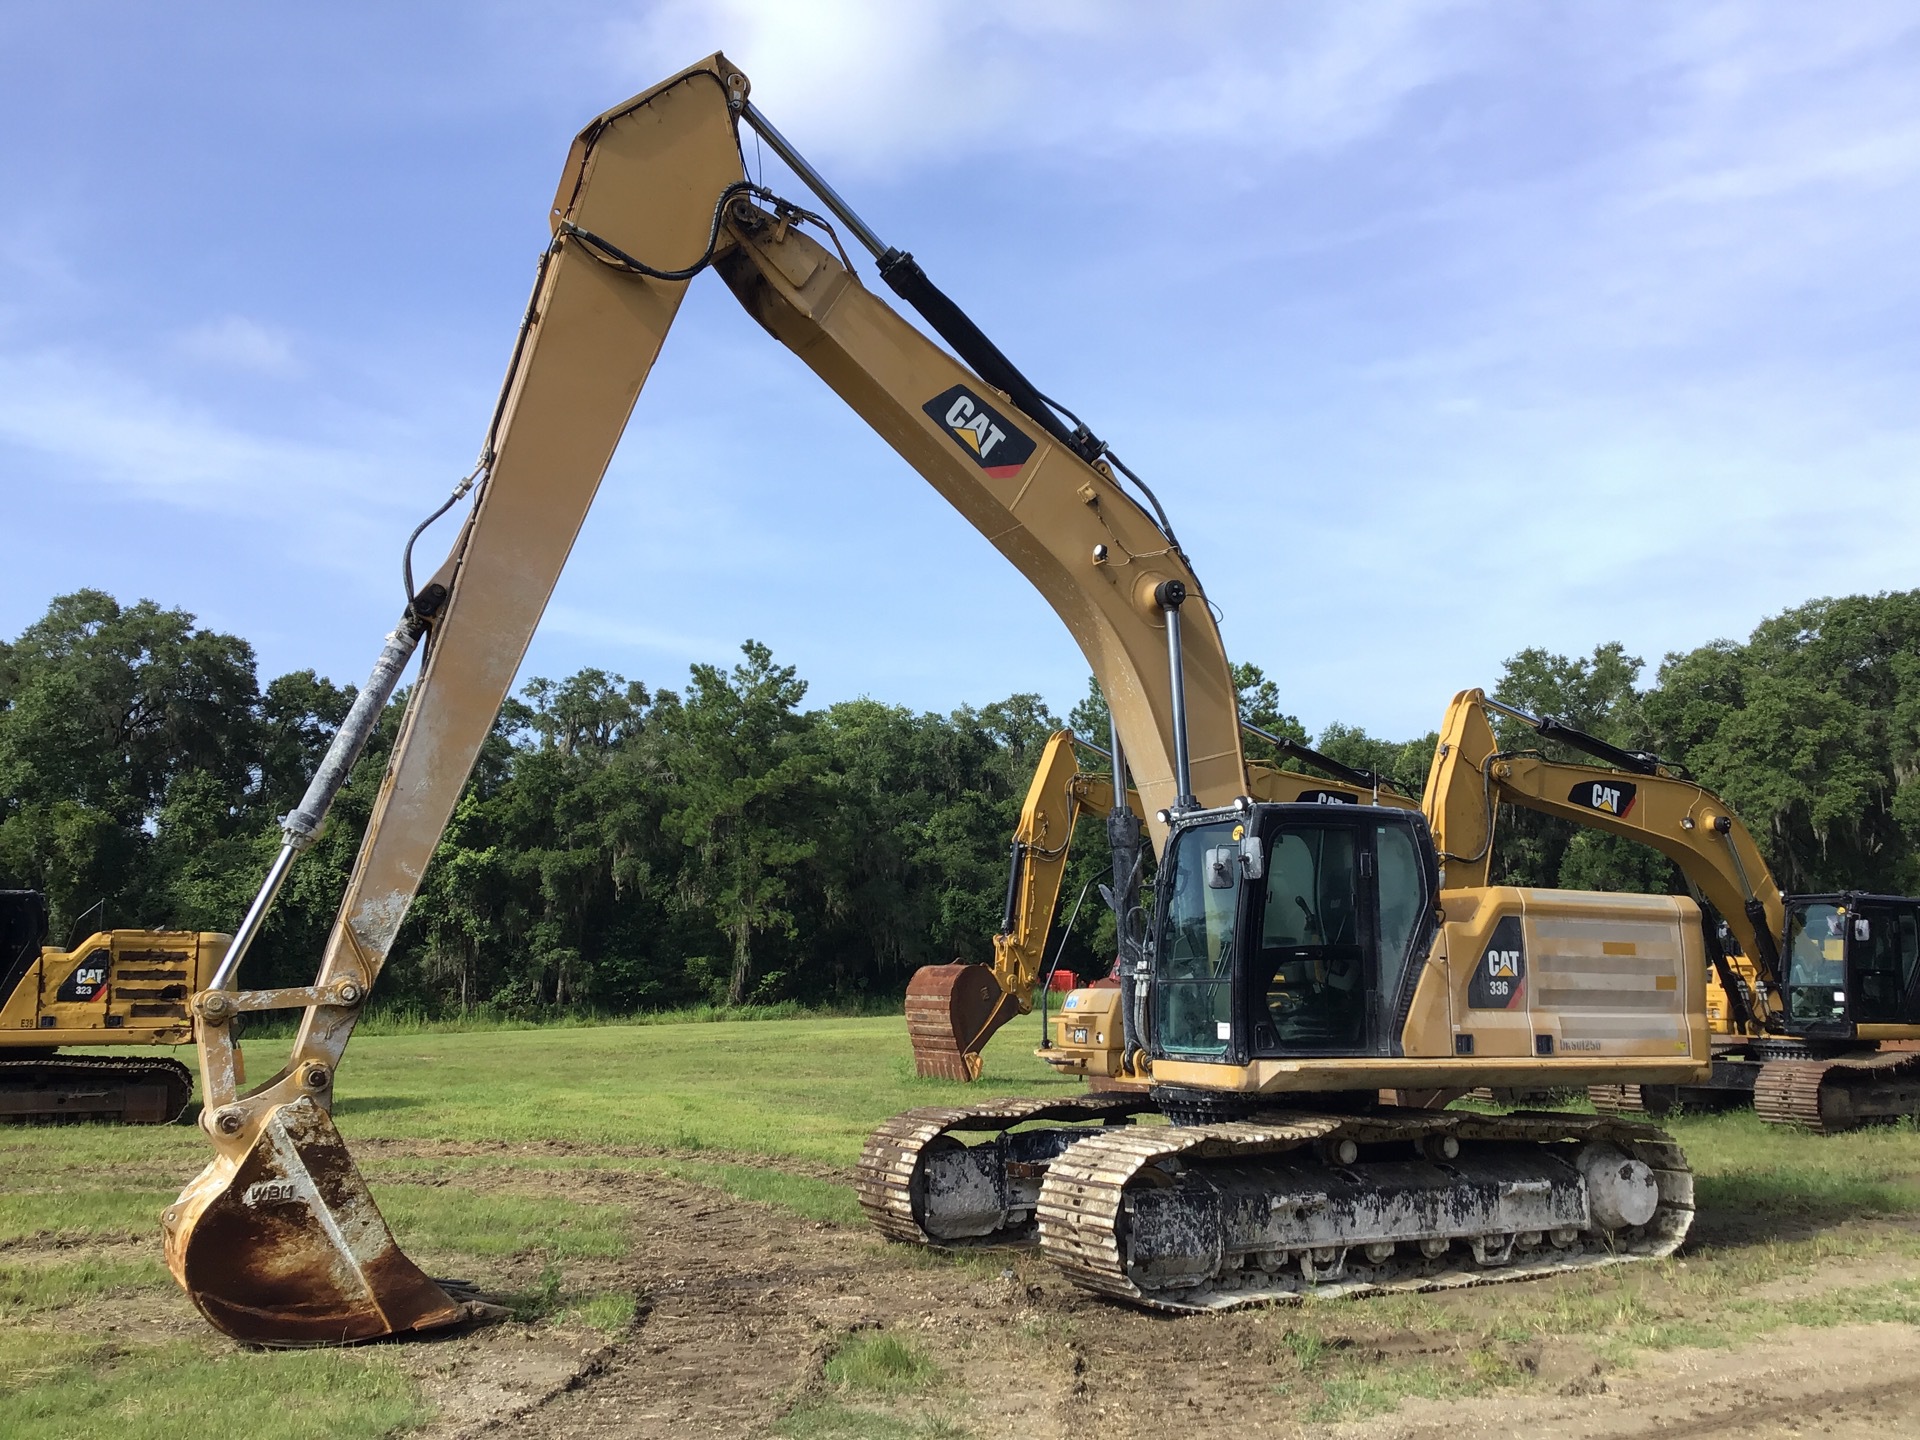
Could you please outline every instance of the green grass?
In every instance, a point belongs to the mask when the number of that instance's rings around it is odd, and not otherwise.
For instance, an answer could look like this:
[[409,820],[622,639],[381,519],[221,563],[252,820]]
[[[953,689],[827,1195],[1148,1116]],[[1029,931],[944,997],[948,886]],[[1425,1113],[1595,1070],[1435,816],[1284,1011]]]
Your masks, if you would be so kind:
[[780,1421],[776,1433],[791,1440],[963,1440],[970,1432],[955,1423],[936,1416],[903,1416],[827,1401],[804,1405]]
[[[362,1017],[355,1033],[381,1036],[538,1030],[567,1030],[608,1026],[640,1026],[899,1015],[902,1003],[899,998],[874,999],[812,1007],[796,1001],[741,1005],[707,1004],[625,1014],[575,1010],[531,1016],[511,1014],[482,1007],[459,1014],[431,1014],[416,1008],[374,1006]],[[247,1033],[256,1038],[291,1038],[298,1024],[294,1015],[268,1013],[252,1019]]]
[[554,1260],[615,1257],[627,1251],[630,1216],[623,1206],[580,1202],[552,1196],[525,1196],[496,1192],[477,1193],[450,1186],[375,1186],[375,1199],[405,1249],[482,1258],[536,1253]]
[[37,1235],[65,1240],[158,1237],[160,1213],[174,1200],[178,1190],[89,1189],[78,1183],[54,1187],[0,1191],[0,1243]]
[[29,1315],[63,1309],[89,1299],[127,1295],[143,1291],[166,1290],[174,1284],[157,1254],[138,1258],[90,1256],[72,1260],[0,1263],[0,1321],[16,1321]]
[[893,1334],[871,1332],[851,1335],[825,1364],[825,1381],[837,1391],[893,1395],[926,1388],[938,1381],[942,1373],[922,1351]]
[[428,1408],[390,1358],[368,1350],[210,1354],[205,1346],[189,1342],[129,1346],[40,1329],[0,1329],[0,1433],[12,1440],[72,1440],[76,1436],[111,1435],[117,1440],[203,1440],[210,1432],[262,1440],[373,1440],[425,1420]]
[[[988,1050],[986,1083],[972,1088],[915,1077],[902,1023],[888,1017],[690,1018],[684,1023],[490,1028],[454,1034],[426,1024],[358,1036],[339,1074],[339,1121],[402,1245],[439,1273],[462,1274],[503,1289],[521,1319],[617,1336],[635,1324],[637,1298],[606,1279],[607,1261],[627,1253],[637,1216],[590,1180],[594,1172],[656,1173],[820,1221],[857,1227],[860,1215],[845,1174],[872,1126],[905,1108],[1010,1093],[1075,1093],[1033,1057],[1034,1025],[1009,1026]],[[1749,1344],[1788,1324],[1920,1323],[1919,1240],[1910,1223],[1856,1223],[1920,1214],[1920,1128],[1899,1125],[1823,1139],[1768,1127],[1745,1113],[1674,1117],[1666,1124],[1694,1163],[1701,1214],[1690,1250],[1674,1260],[1491,1290],[1308,1305],[1262,1331],[1277,1400],[1294,1419],[1353,1419],[1413,1398],[1439,1399],[1529,1383],[1518,1357],[1547,1339],[1570,1340],[1615,1363],[1677,1344]],[[172,1434],[168,1397],[199,1387],[194,1414],[275,1409],[258,1434],[295,1434],[304,1396],[337,1380],[326,1423],[341,1435],[375,1434],[421,1411],[405,1378],[371,1351],[346,1370],[230,1351],[215,1339],[179,1347],[115,1347],[97,1319],[122,1295],[191,1315],[159,1263],[157,1215],[211,1154],[195,1127],[0,1129],[0,1340],[57,1327],[62,1343],[0,1383],[0,1435],[59,1435],[88,1395],[130,1436]],[[859,1331],[829,1360],[815,1393],[780,1423],[786,1437],[947,1437],[966,1433],[942,1413],[966,1410],[964,1366],[944,1377],[904,1336]],[[1872,1286],[1774,1302],[1753,1297],[1755,1287],[1837,1262],[1885,1259],[1902,1267]],[[901,1249],[892,1257],[904,1273],[927,1266],[989,1280],[1010,1262],[1002,1253],[941,1254]],[[287,1042],[255,1036],[246,1045],[256,1075],[280,1065]],[[1447,1349],[1394,1360],[1394,1331],[1437,1337]],[[151,1254],[87,1253],[86,1241],[147,1239]],[[377,1153],[378,1140],[420,1145],[414,1154]]]
[[564,1321],[597,1329],[609,1335],[616,1335],[630,1329],[637,1315],[637,1301],[633,1295],[609,1292],[603,1292],[584,1297],[566,1306],[560,1313]]
[[[339,1071],[337,1116],[349,1142],[363,1136],[442,1140],[560,1141],[583,1146],[646,1146],[686,1153],[718,1151],[792,1157],[850,1166],[872,1126],[902,1109],[945,1101],[962,1089],[955,1083],[916,1077],[904,1027],[897,1016],[873,1018],[788,1020],[400,1036],[357,1039]],[[988,1079],[970,1092],[979,1096],[1078,1089],[1031,1056],[1036,1032],[1022,1024],[1001,1033],[988,1051]]]
[[[899,1411],[897,1403],[907,1397],[920,1396],[942,1384],[944,1373],[919,1347],[892,1333],[867,1331],[849,1335],[823,1365],[823,1379],[831,1394],[806,1401],[781,1421],[778,1433],[793,1440],[948,1440],[968,1433],[945,1417]],[[892,1409],[878,1409],[859,1401],[897,1402]]]

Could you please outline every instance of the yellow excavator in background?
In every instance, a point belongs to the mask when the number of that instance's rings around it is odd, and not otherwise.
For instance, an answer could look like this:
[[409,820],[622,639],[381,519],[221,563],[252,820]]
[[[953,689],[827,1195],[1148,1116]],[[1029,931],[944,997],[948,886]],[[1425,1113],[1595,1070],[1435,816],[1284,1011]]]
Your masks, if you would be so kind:
[[[1243,753],[1231,666],[1198,579],[1153,495],[1084,424],[1040,393],[907,255],[884,244],[750,102],[746,77],[718,53],[598,117],[577,137],[552,209],[552,233],[477,467],[449,501],[476,496],[446,562],[416,586],[407,542],[407,606],[301,802],[283,821],[284,842],[220,967],[194,1000],[211,1161],[162,1216],[169,1269],[212,1325],[254,1344],[334,1344],[461,1323],[479,1303],[428,1278],[399,1251],[331,1119],[336,1070],[690,279],[711,267],[761,325],[802,359],[1038,589],[1079,644],[1115,720],[1114,798],[1135,792],[1160,868],[1121,985],[1129,1054],[1144,1054],[1146,1090],[940,1107],[888,1120],[866,1143],[856,1183],[864,1209],[882,1233],[917,1244],[1030,1239],[1080,1287],[1144,1306],[1185,1312],[1281,1298],[1512,1279],[1672,1253],[1693,1217],[1692,1177],[1680,1149],[1653,1125],[1619,1116],[1478,1114],[1381,1106],[1381,1090],[1516,1084],[1691,1084],[1709,1074],[1701,913],[1691,898],[1445,886],[1425,817],[1392,806],[1259,800]],[[238,971],[292,865],[313,838],[416,647],[425,654],[312,986],[242,990]],[[934,343],[861,283],[828,220],[745,179],[738,127],[745,124],[789,166],[953,353]],[[287,1064],[244,1092],[234,1075],[233,1018],[287,1008],[304,1011]]]
[[179,1061],[165,1058],[75,1055],[67,1047],[185,1045],[195,1038],[188,997],[206,985],[227,950],[227,935],[178,931],[117,930],[94,933],[70,951],[46,946],[48,915],[45,897],[35,890],[0,890],[0,1122],[41,1123],[81,1120],[163,1125],[179,1118],[192,1098],[192,1072]]
[[[1724,801],[1654,755],[1622,749],[1553,719],[1534,716],[1473,689],[1455,695],[1446,716],[1422,803],[1451,885],[1487,884],[1499,804],[1515,805],[1647,844],[1673,862],[1705,909],[1704,945],[1714,971],[1707,999],[1714,1054],[1711,1078],[1686,1086],[1616,1085],[1593,1087],[1592,1098],[1602,1110],[1661,1113],[1680,1103],[1714,1107],[1751,1102],[1763,1119],[1826,1133],[1870,1122],[1920,1113],[1920,900],[1855,891],[1784,896],[1749,831]],[[1526,725],[1541,737],[1592,755],[1601,766],[1560,763],[1536,752],[1501,750],[1487,717],[1490,711]]]
[[[1114,914],[1123,949],[1139,924],[1137,897],[1144,867],[1144,812],[1131,789],[1125,807],[1115,807],[1112,775],[1082,772],[1075,749],[1082,746],[1110,762],[1120,748],[1116,732],[1105,751],[1063,729],[1049,736],[1029,787],[1012,843],[1005,909],[991,965],[959,963],[921,967],[910,980],[904,1005],[917,1074],[969,1082],[980,1078],[984,1045],[1005,1023],[1032,1011],[1046,965],[1045,953],[1071,852],[1074,830],[1082,816],[1103,814],[1112,864],[1110,881],[1100,892]],[[1085,1076],[1096,1089],[1147,1083],[1143,1055],[1124,1046],[1118,999],[1123,958],[1117,957],[1109,980],[1068,996],[1074,1022],[1056,1043],[1043,1040],[1042,1058],[1064,1073]],[[1275,803],[1378,804],[1413,810],[1418,803],[1382,777],[1344,764],[1298,741],[1242,720],[1241,728],[1264,740],[1283,757],[1314,766],[1323,776],[1305,774],[1254,761],[1247,764],[1248,791],[1255,799]]]

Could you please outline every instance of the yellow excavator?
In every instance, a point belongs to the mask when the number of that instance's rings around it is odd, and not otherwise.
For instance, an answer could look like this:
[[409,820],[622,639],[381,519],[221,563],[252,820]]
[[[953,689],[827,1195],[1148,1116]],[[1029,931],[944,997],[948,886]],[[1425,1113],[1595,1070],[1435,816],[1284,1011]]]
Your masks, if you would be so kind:
[[[1112,861],[1111,881],[1100,890],[1115,917],[1123,953],[1108,980],[1067,998],[1072,1023],[1058,1045],[1045,1041],[1041,1057],[1064,1073],[1084,1076],[1096,1088],[1145,1083],[1144,1056],[1123,1046],[1117,994],[1129,941],[1139,928],[1137,897],[1143,866],[1143,809],[1130,789],[1125,807],[1116,807],[1113,776],[1081,771],[1076,750],[1086,747],[1110,762],[1121,751],[1116,730],[1104,751],[1064,729],[1049,737],[1030,784],[1012,843],[1005,910],[991,965],[957,963],[919,968],[909,982],[904,1008],[918,1075],[970,1082],[981,1077],[983,1046],[1006,1022],[1031,1012],[1046,963],[1045,952],[1079,819],[1103,814]],[[1346,765],[1302,743],[1242,720],[1242,729],[1264,740],[1283,757],[1313,766],[1321,775],[1301,773],[1254,761],[1247,764],[1249,794],[1271,803],[1376,804],[1411,809],[1418,803],[1378,774]]]
[[117,930],[97,932],[69,950],[47,946],[48,912],[44,894],[30,890],[0,890],[0,1123],[52,1123],[83,1120],[162,1125],[179,1119],[192,1097],[192,1072],[177,1059],[71,1054],[71,1047],[185,1045],[195,1038],[188,998],[210,980],[227,949],[227,935],[178,931]]
[[[1661,1113],[1679,1103],[1708,1107],[1751,1103],[1765,1120],[1827,1133],[1920,1113],[1920,900],[1855,891],[1784,896],[1749,831],[1725,802],[1653,754],[1622,749],[1566,724],[1506,705],[1475,689],[1455,695],[1445,718],[1423,802],[1451,886],[1487,883],[1499,804],[1515,805],[1649,845],[1674,863],[1705,911],[1704,944],[1714,971],[1707,995],[1714,1057],[1710,1079],[1686,1086],[1614,1085],[1595,1087],[1591,1097],[1602,1110]],[[1492,711],[1602,763],[1590,766],[1557,762],[1537,752],[1502,750],[1487,719]]]
[[[284,841],[219,968],[194,1000],[211,1161],[162,1216],[169,1268],[210,1323],[246,1342],[287,1345],[340,1343],[461,1324],[480,1302],[431,1280],[399,1251],[330,1117],[339,1062],[690,280],[711,268],[762,325],[804,361],[1034,585],[1070,630],[1108,702],[1119,741],[1113,795],[1135,791],[1160,867],[1123,990],[1145,1088],[922,1110],[884,1124],[866,1145],[857,1182],[864,1208],[882,1232],[917,1244],[1031,1238],[1079,1286],[1148,1307],[1194,1311],[1278,1298],[1511,1279],[1672,1253],[1692,1221],[1692,1176],[1677,1145],[1650,1123],[1620,1116],[1487,1114],[1381,1106],[1381,1090],[1515,1084],[1695,1084],[1710,1072],[1700,909],[1690,898],[1444,887],[1428,824],[1417,809],[1259,800],[1243,753],[1231,667],[1199,581],[1154,496],[1082,422],[1044,397],[905,253],[886,246],[750,101],[746,76],[717,54],[598,117],[577,137],[552,208],[552,232],[477,467],[448,501],[474,496],[446,562],[416,585],[407,544],[405,610],[301,802],[283,821]],[[424,652],[338,913],[311,986],[247,991],[239,972],[281,885],[315,833],[416,648]],[[949,352],[861,284],[830,220],[745,179],[741,125],[782,158]],[[303,1011],[286,1065],[244,1090],[234,1074],[233,1018],[289,1008]]]

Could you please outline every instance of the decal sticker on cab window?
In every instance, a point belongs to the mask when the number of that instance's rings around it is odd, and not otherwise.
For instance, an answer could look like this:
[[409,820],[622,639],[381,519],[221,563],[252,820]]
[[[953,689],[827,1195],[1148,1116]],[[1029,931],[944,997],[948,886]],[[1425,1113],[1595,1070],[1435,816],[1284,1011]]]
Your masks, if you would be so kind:
[[1005,479],[1015,476],[1033,453],[1036,443],[1002,414],[966,386],[955,385],[922,407],[990,477]]
[[1521,922],[1518,916],[1506,916],[1498,923],[1469,983],[1468,1004],[1471,1009],[1524,1009],[1525,979],[1525,956]]

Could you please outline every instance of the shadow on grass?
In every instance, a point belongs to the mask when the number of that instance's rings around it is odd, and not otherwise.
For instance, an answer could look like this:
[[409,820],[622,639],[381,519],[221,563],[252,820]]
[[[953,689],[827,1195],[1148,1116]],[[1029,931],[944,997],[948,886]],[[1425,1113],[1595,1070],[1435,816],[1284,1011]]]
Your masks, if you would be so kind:
[[1920,1211],[1920,1191],[1912,1183],[1829,1172],[1813,1165],[1736,1171],[1695,1177],[1696,1218],[1689,1243],[1718,1245],[1804,1239],[1834,1226],[1873,1217],[1911,1216]]

